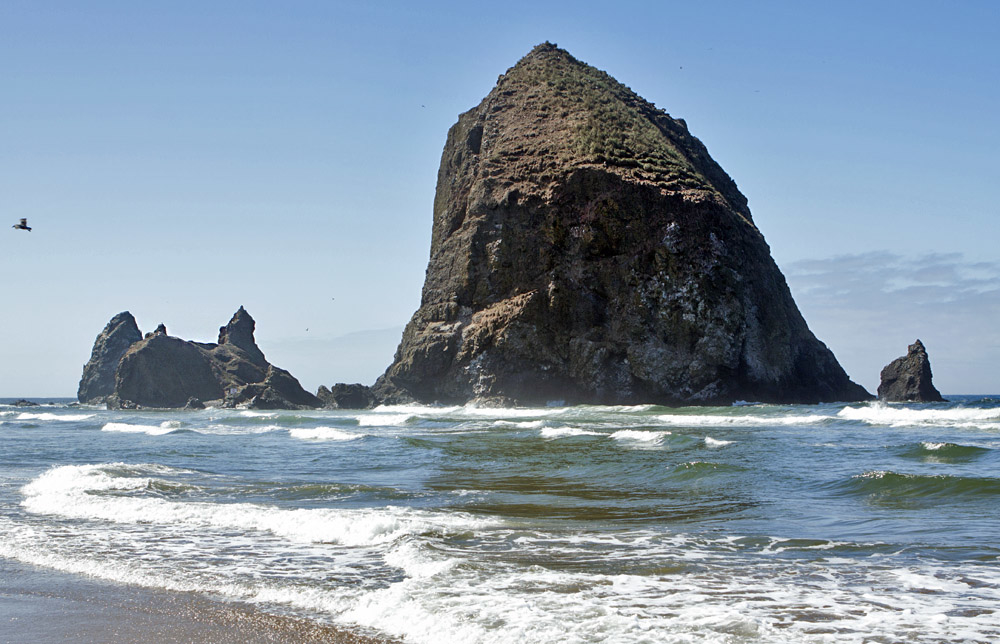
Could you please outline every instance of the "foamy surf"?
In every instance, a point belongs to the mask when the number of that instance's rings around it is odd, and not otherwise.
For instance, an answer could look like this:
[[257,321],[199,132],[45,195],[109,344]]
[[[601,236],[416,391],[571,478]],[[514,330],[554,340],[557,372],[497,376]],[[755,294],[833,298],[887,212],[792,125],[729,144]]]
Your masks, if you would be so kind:
[[963,427],[989,429],[1000,429],[1000,409],[964,408],[939,409],[933,408],[918,408],[888,405],[883,403],[873,403],[859,407],[846,407],[838,412],[838,417],[843,419],[863,422],[872,425],[882,425],[896,427],[940,425],[954,427]]
[[627,429],[613,432],[610,436],[611,439],[619,441],[641,443],[653,445],[662,444],[666,438],[673,433],[665,430],[635,430]]
[[544,438],[557,438],[583,436],[603,436],[600,432],[591,431],[576,427],[566,426],[561,426],[557,427],[545,427],[539,430],[540,435]]
[[832,416],[818,414],[802,415],[709,415],[687,414],[671,414],[669,415],[659,415],[655,418],[662,424],[680,427],[745,427],[814,425],[829,422]]
[[318,427],[314,428],[293,428],[288,430],[291,437],[302,440],[322,442],[323,441],[349,441],[364,438],[368,434],[347,432],[333,427]]
[[406,535],[420,534],[427,531],[466,531],[491,523],[460,514],[444,514],[392,507],[352,510],[326,509],[301,509],[289,510],[249,503],[221,503],[167,500],[141,492],[170,486],[170,481],[155,477],[175,473],[152,465],[100,465],[64,466],[53,468],[22,488],[22,506],[31,513],[135,525],[142,524],[168,526],[174,529],[184,526],[190,529],[207,528],[226,530],[246,530],[267,532],[301,543],[332,543],[355,546],[392,542]]
[[45,421],[68,422],[77,422],[93,418],[94,414],[65,414],[46,412],[37,413],[27,412],[18,413],[16,420],[36,420]]
[[364,414],[357,417],[358,426],[369,427],[398,427],[406,425],[408,422],[415,418],[415,415],[403,413],[398,414],[384,413],[373,413],[371,414]]
[[167,434],[175,431],[182,426],[178,421],[165,421],[158,425],[140,425],[127,423],[113,422],[106,423],[101,430],[106,432],[143,433],[155,436]]

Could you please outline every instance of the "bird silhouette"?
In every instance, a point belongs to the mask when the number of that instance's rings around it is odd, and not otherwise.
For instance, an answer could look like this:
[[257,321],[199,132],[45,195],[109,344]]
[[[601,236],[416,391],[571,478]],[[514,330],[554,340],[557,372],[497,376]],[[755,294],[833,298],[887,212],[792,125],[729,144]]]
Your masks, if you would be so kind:
[[32,229],[27,224],[27,218],[21,218],[20,223],[12,226],[13,228],[21,230],[25,230],[30,232]]

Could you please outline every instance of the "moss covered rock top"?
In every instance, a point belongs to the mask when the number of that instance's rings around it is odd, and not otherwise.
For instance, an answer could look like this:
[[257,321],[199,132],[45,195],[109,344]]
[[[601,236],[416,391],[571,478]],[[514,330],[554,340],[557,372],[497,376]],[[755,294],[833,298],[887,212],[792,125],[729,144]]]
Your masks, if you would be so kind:
[[470,130],[485,173],[526,187],[543,189],[573,167],[598,166],[636,183],[656,186],[664,192],[681,194],[692,200],[715,199],[723,201],[748,221],[752,221],[745,199],[729,176],[712,160],[703,144],[689,133],[684,120],[676,119],[647,101],[603,71],[582,62],[549,42],[539,45],[498,79],[497,85],[481,105],[469,112],[480,122]]

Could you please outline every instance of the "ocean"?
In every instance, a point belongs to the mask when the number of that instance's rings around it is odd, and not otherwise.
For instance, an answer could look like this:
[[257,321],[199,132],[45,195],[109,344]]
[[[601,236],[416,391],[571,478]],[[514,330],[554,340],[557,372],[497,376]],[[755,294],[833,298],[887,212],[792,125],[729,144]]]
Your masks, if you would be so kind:
[[576,406],[529,409],[403,406],[361,411],[262,411],[230,410],[122,412],[58,402],[34,408],[0,404],[0,563],[109,584],[202,598],[212,605],[236,605],[392,641],[441,644],[616,643],[997,642],[1000,629],[1000,397],[954,396],[945,404],[756,405],[698,408]]

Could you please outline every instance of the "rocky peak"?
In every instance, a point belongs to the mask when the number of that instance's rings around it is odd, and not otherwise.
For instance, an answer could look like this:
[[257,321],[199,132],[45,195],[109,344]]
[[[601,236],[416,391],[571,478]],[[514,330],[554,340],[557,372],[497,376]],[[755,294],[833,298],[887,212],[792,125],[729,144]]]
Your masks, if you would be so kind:
[[246,352],[252,361],[256,363],[266,363],[264,355],[257,345],[254,337],[255,321],[242,305],[225,327],[220,327],[218,345],[230,344],[239,348]]
[[907,354],[893,361],[881,370],[878,398],[887,402],[940,402],[945,400],[932,383],[932,375],[929,358],[923,343],[918,338],[913,344],[909,345]]
[[257,408],[293,409],[318,407],[322,405],[320,400],[304,390],[291,374],[266,362],[254,339],[255,321],[241,306],[229,323],[220,330],[219,344],[193,342],[167,335],[164,325],[141,340],[136,327],[133,342],[126,348],[111,370],[114,391],[105,394],[108,407],[114,409],[137,409],[150,407],[179,408],[198,408],[208,402],[230,406],[245,405]]
[[580,402],[719,403],[738,399],[786,402],[863,399],[869,394],[849,380],[830,351],[811,334],[749,213],[746,199],[681,120],[674,119],[602,71],[581,62],[549,42],[541,44],[499,78],[495,89],[451,128],[442,156],[435,198],[430,258],[419,308],[407,326],[393,363],[374,388],[384,400],[543,402],[552,399]]
[[78,389],[78,401],[88,403],[100,403],[114,391],[115,379],[115,371],[120,360],[132,344],[142,339],[141,333],[132,314],[128,310],[114,315],[95,340],[90,359],[83,368],[83,373]]

